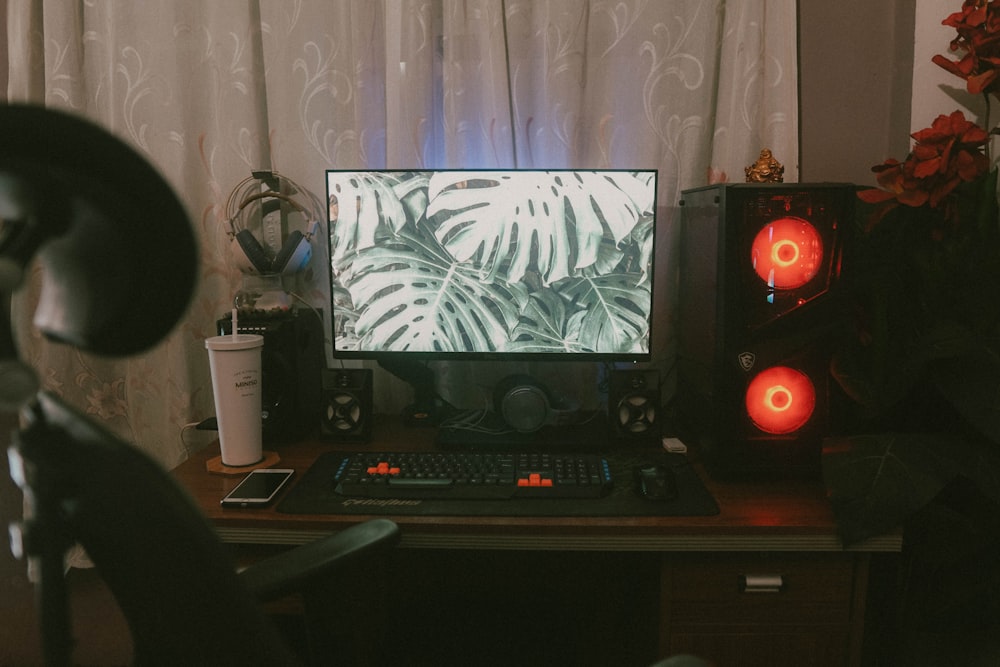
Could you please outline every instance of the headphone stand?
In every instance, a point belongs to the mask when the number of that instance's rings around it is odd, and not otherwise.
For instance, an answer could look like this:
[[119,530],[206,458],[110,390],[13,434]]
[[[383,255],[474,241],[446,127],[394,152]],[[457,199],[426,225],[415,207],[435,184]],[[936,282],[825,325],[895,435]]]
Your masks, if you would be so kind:
[[268,312],[276,310],[288,311],[292,308],[293,300],[289,293],[285,290],[281,274],[255,274],[243,273],[241,287],[234,296],[234,305],[240,312],[259,311]]

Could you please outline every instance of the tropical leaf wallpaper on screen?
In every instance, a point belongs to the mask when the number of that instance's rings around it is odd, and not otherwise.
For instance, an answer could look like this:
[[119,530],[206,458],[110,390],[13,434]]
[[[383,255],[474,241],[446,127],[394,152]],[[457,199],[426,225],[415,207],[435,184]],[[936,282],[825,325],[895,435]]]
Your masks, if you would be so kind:
[[651,293],[656,171],[478,171],[330,172],[326,175],[330,209],[330,248],[335,344],[337,351],[399,351],[557,353],[638,353],[648,351]]

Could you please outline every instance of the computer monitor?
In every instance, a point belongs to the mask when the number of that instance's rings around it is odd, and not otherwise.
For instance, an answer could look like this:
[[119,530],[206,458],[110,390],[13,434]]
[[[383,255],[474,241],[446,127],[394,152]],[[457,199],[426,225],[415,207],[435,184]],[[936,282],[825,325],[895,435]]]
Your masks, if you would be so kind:
[[650,358],[653,291],[653,264],[657,183],[656,170],[328,170],[326,176],[329,217],[330,281],[333,357],[377,360],[488,359],[499,360],[646,361]]

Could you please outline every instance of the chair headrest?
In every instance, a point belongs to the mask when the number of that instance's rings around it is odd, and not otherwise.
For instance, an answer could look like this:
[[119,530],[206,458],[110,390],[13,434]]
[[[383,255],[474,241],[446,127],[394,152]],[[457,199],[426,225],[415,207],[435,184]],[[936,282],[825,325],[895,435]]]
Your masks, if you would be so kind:
[[37,257],[43,268],[42,291],[33,322],[47,337],[104,356],[126,356],[151,348],[169,333],[185,312],[197,281],[198,247],[187,213],[172,189],[144,157],[108,132],[90,122],[65,113],[33,105],[0,106],[0,289],[11,291],[20,284],[31,260]]

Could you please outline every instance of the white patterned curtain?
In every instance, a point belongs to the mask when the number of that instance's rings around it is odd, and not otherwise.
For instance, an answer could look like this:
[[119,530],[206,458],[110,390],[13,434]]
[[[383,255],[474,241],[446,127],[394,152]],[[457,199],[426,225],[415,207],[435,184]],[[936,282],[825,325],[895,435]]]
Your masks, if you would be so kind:
[[[9,100],[53,106],[91,119],[131,144],[156,166],[184,200],[201,242],[201,281],[187,316],[163,344],[143,355],[123,360],[97,359],[41,340],[28,324],[39,280],[37,271],[14,305],[23,349],[47,386],[172,467],[201,443],[187,426],[214,414],[204,338],[214,334],[215,320],[229,310],[241,279],[230,263],[223,225],[228,194],[255,169],[274,169],[324,199],[326,168],[504,167],[655,168],[660,172],[654,365],[668,375],[672,366],[677,202],[682,189],[726,178],[742,182],[744,168],[767,146],[786,165],[785,181],[797,180],[796,0],[151,0],[147,2],[8,0]],[[328,303],[324,246],[308,270],[296,278],[295,293],[320,309]],[[462,395],[474,372],[460,365],[435,362],[444,395]],[[379,411],[397,411],[407,400],[406,388],[382,373],[376,377]],[[565,382],[591,371],[553,363],[549,371]]]

